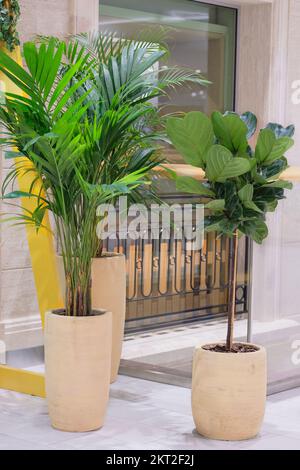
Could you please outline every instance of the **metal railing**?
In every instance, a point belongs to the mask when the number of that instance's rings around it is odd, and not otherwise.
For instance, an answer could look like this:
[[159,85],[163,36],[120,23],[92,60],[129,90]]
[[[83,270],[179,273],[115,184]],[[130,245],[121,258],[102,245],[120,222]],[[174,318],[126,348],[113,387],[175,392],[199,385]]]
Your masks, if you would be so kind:
[[[125,239],[107,240],[104,249],[126,254],[127,264],[127,300],[126,331],[132,331],[185,322],[222,316],[227,311],[229,271],[231,252],[231,241],[226,237],[217,237],[212,232],[206,235],[201,250],[191,251],[189,242],[185,239],[177,240],[173,232],[168,240],[164,239],[163,229],[158,240],[151,240],[151,229],[145,239],[132,240],[129,236]],[[237,312],[242,313],[247,312],[248,298],[248,281],[249,241],[245,238],[240,242],[239,257],[237,301]]]

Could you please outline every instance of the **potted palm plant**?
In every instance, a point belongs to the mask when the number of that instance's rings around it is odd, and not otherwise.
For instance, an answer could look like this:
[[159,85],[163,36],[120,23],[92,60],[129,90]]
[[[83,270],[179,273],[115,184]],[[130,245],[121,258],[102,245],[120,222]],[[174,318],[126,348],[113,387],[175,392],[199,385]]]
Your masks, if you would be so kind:
[[[145,196],[146,174],[161,161],[155,141],[162,136],[159,130],[151,130],[150,121],[159,121],[157,110],[150,101],[163,87],[180,84],[187,80],[203,83],[196,73],[179,69],[166,70],[164,81],[140,76],[166,52],[157,51],[157,45],[146,43],[122,42],[118,45],[113,37],[100,37],[96,45],[97,55],[85,45],[87,36],[66,43],[55,38],[43,38],[38,44],[26,43],[23,50],[28,72],[2,51],[0,69],[15,85],[19,91],[13,94],[7,93],[0,110],[0,121],[6,130],[1,143],[6,147],[16,147],[16,152],[8,151],[7,156],[16,159],[3,185],[3,196],[10,200],[22,197],[36,198],[37,205],[34,211],[16,215],[16,222],[32,224],[37,228],[42,226],[44,213],[52,212],[62,253],[66,306],[65,311],[47,317],[45,332],[47,392],[50,412],[54,426],[71,430],[86,430],[101,426],[107,399],[107,368],[110,362],[106,344],[110,337],[108,319],[102,331],[106,340],[99,337],[101,330],[90,323],[106,319],[109,314],[93,315],[98,309],[113,310],[112,370],[108,376],[115,378],[119,364],[125,312],[125,261],[114,263],[117,258],[110,256],[101,257],[101,267],[97,268],[97,255],[101,254],[101,246],[97,234],[97,207],[101,202],[114,201],[120,194],[127,194],[134,200]],[[88,345],[78,344],[82,326],[82,341],[86,341],[96,353],[100,365],[94,378],[103,380],[103,403],[101,415],[93,410],[94,399],[83,397],[76,379],[75,355],[80,351],[89,351]],[[9,185],[21,172],[32,173],[33,182],[27,192],[7,191]],[[82,369],[91,375],[93,360],[90,367],[77,362],[77,372]],[[63,343],[71,356],[65,353],[66,363],[58,359]],[[35,186],[38,179],[43,181],[42,191],[36,194]],[[90,341],[83,324],[98,337]],[[87,392],[89,381],[84,374],[80,381]],[[110,46],[111,52],[105,62],[103,53],[104,42],[106,54]],[[107,360],[101,362],[99,345]],[[82,360],[90,360],[90,355],[84,352]],[[77,388],[78,394],[71,393],[71,387]],[[81,401],[88,408],[82,413]],[[94,341],[98,347],[93,349]],[[57,361],[61,367],[54,366]],[[143,186],[143,195],[139,192]],[[73,399],[69,399],[67,390]],[[99,384],[93,390],[99,389]]]
[[275,211],[279,200],[283,198],[285,189],[291,189],[291,183],[280,179],[280,175],[287,167],[287,161],[284,155],[293,144],[292,136],[294,132],[293,125],[286,128],[276,124],[270,124],[259,132],[255,149],[250,148],[249,139],[255,134],[257,123],[256,117],[249,112],[241,116],[234,113],[221,114],[215,111],[210,118],[199,112],[192,112],[181,118],[169,118],[167,127],[170,140],[189,164],[202,169],[205,173],[205,182],[201,183],[189,177],[175,176],[178,188],[187,192],[196,193],[210,199],[205,206],[207,211],[205,223],[205,230],[229,236],[232,240],[232,250],[228,308],[228,328],[226,342],[202,345],[196,348],[194,356],[192,390],[192,409],[197,431],[208,438],[226,440],[240,440],[252,438],[259,432],[264,414],[266,394],[266,352],[263,347],[252,344],[234,342],[234,324],[236,303],[238,241],[241,236],[246,235],[255,242],[261,244],[268,234],[266,213]]
[[[81,85],[74,95],[74,100],[80,99],[89,88],[91,91],[87,112],[87,119],[92,124],[96,117],[105,129],[108,116],[127,106],[128,111],[122,125],[122,132],[117,134],[100,133],[94,150],[101,153],[101,170],[98,175],[98,183],[108,184],[146,166],[150,170],[160,163],[161,157],[157,147],[158,139],[164,139],[161,122],[164,118],[154,104],[154,100],[166,93],[170,87],[178,87],[188,82],[204,85],[209,83],[193,70],[179,67],[168,67],[163,63],[169,52],[164,41],[165,31],[155,32],[152,39],[148,32],[143,39],[143,33],[135,40],[118,36],[114,33],[85,33],[72,37],[65,52],[67,63],[61,70],[61,75],[66,74],[73,61],[82,56],[86,57],[85,64],[92,72],[89,76],[89,81]],[[112,312],[113,324],[111,383],[116,380],[120,362],[124,332],[126,301],[126,269],[124,254],[105,252],[100,239],[97,252],[92,264],[92,306],[105,308]],[[149,201],[153,195],[152,189],[143,185],[130,192],[130,202],[142,202]],[[49,39],[40,37],[39,41],[48,43]],[[60,271],[63,261],[59,258]],[[76,77],[80,81],[80,72]]]
[[[137,108],[130,110],[126,104],[107,111],[104,119],[96,114],[91,122],[87,117],[92,93],[90,86],[91,63],[88,54],[78,54],[67,67],[65,63],[66,43],[53,39],[39,47],[32,43],[25,43],[23,50],[28,72],[4,52],[0,51],[0,72],[6,75],[16,86],[17,90],[14,94],[6,93],[0,105],[0,125],[4,127],[1,143],[12,162],[11,168],[4,180],[2,189],[3,197],[14,207],[22,208],[23,212],[10,213],[7,219],[18,224],[27,224],[38,230],[42,227],[45,214],[51,212],[62,252],[65,276],[65,308],[47,313],[45,324],[45,343],[46,389],[52,426],[65,431],[87,431],[99,428],[103,425],[109,390],[111,361],[112,322],[111,313],[106,309],[95,308],[91,301],[92,260],[97,254],[99,241],[96,232],[97,218],[96,211],[99,204],[115,199],[120,194],[129,193],[141,185],[151,165],[147,162],[123,176],[116,175],[108,184],[101,183],[102,149],[99,144],[100,134],[107,145],[113,145],[113,135],[124,135],[123,127],[133,114],[142,114],[143,110]],[[10,187],[21,174],[32,174],[32,182],[26,192]],[[36,208],[32,211],[27,210],[15,201],[20,198],[36,198]],[[86,85],[86,91],[78,97],[78,90]],[[41,180],[41,190],[36,190]],[[67,72],[60,73],[65,67]]]

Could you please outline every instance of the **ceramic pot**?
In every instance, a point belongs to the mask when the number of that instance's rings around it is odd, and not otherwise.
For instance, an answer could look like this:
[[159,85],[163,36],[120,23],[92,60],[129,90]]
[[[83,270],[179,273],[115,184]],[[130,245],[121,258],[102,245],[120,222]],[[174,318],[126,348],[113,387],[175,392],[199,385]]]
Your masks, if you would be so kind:
[[[120,364],[124,333],[126,309],[126,260],[124,255],[116,253],[104,253],[101,257],[93,259],[92,266],[92,306],[96,309],[104,309],[112,312],[112,350],[111,373],[111,383],[116,381]],[[62,257],[58,255],[58,267],[60,275],[63,297],[65,289],[65,278]]]
[[62,431],[77,432],[85,432],[98,429],[103,427],[109,396],[111,360],[112,317],[111,312],[103,311],[95,311],[94,315],[86,317],[69,317],[55,311],[46,313],[45,326],[45,369],[46,391],[50,418],[53,427]]
[[192,409],[194,421],[199,434],[211,439],[232,441],[249,439],[255,437],[260,430],[264,417],[266,398],[267,379],[266,352],[263,347],[257,346],[257,352],[241,353],[223,353],[206,350],[201,345],[194,351],[192,386]]
[[124,333],[126,306],[126,261],[124,255],[115,253],[107,253],[99,258],[94,258],[92,265],[92,302],[93,308],[97,309],[101,308],[112,312],[112,350],[111,373],[111,384],[117,379],[121,356]]

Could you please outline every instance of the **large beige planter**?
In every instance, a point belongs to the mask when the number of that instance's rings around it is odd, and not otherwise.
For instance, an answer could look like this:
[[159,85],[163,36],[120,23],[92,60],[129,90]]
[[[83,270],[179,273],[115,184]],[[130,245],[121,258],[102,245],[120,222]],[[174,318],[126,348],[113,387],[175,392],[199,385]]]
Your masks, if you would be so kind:
[[92,302],[93,308],[100,308],[108,310],[112,312],[112,351],[111,374],[111,383],[117,379],[118,372],[120,364],[124,333],[126,306],[126,267],[125,256],[121,254],[110,253],[104,255],[100,258],[94,258],[92,266]]
[[198,433],[210,439],[225,440],[243,440],[255,437],[260,430],[263,421],[265,408],[267,376],[266,369],[266,350],[260,346],[257,352],[234,354],[236,353],[218,353],[205,350],[200,346],[195,349],[193,365],[192,394],[192,408],[194,420]]
[[85,432],[98,429],[103,426],[109,397],[111,358],[111,339],[112,317],[110,312],[103,311],[94,316],[84,317],[68,317],[52,312],[47,313],[45,324],[45,362],[46,392],[50,418],[53,427],[62,431],[77,432]]
[[[115,381],[117,377],[120,363],[124,333],[126,306],[126,261],[124,255],[115,253],[106,253],[102,257],[93,259],[92,268],[92,304],[94,309],[104,309],[112,312],[112,350],[111,373],[111,384]],[[65,286],[65,280],[63,266],[62,257],[58,257],[58,263],[61,279],[62,291],[64,294]]]

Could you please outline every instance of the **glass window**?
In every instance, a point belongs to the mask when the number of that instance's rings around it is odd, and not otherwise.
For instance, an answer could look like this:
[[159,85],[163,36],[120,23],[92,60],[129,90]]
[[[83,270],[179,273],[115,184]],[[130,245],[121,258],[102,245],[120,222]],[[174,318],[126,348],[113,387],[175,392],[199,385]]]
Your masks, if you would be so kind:
[[203,88],[187,86],[174,91],[170,91],[169,98],[160,99],[159,105],[164,107],[164,112],[200,110],[208,114],[215,110],[234,110],[235,67],[236,31],[237,10],[231,8],[212,6],[195,1],[183,0],[153,0],[149,2],[137,0],[100,0],[100,29],[108,31],[118,31],[127,37],[137,38],[142,31],[157,30],[163,27],[167,32],[167,42],[171,52],[168,64],[173,65],[186,66],[200,72],[213,83],[207,88]]
[[[150,2],[137,0],[100,0],[100,30],[105,31],[116,32],[123,36],[135,39],[140,38],[143,33],[153,38],[158,37],[165,31],[170,54],[166,65],[184,66],[200,72],[213,83],[208,87],[203,87],[187,85],[168,92],[168,96],[159,99],[158,104],[163,113],[176,112],[202,111],[208,115],[215,110],[234,110],[236,32],[237,10],[188,0],[154,0]],[[185,247],[173,240],[167,243],[160,240],[159,243],[127,244],[117,249],[126,253],[128,261],[128,288],[127,329],[130,330],[197,319],[222,316],[227,307],[227,287],[229,239],[217,239],[211,234],[206,237],[203,250],[191,254]],[[242,315],[247,309],[247,241],[241,248],[239,275],[238,310]],[[192,196],[177,195],[172,181],[168,180],[159,185],[160,192],[167,201],[180,203],[193,201]],[[170,163],[181,164],[183,161],[173,148],[166,148],[165,155]]]

